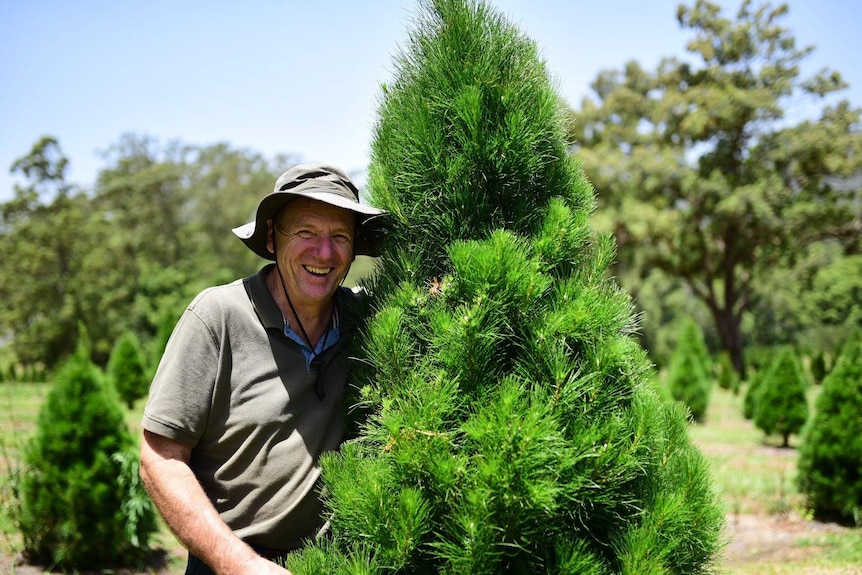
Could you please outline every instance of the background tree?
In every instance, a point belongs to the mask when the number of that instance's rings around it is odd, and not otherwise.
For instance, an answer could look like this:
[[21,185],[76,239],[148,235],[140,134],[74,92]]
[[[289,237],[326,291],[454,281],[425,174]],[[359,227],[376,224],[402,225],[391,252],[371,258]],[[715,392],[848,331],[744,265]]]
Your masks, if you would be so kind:
[[775,359],[774,363],[763,377],[755,401],[753,421],[767,436],[776,433],[783,437],[782,447],[789,447],[789,436],[800,431],[806,422],[808,415],[806,392],[809,384],[802,370],[798,356],[792,348],[786,346]]
[[651,73],[632,60],[622,71],[603,71],[593,84],[595,98],[584,98],[571,133],[586,171],[595,184],[604,207],[600,225],[613,230],[620,246],[621,276],[633,285],[655,267],[684,283],[709,310],[723,348],[730,352],[735,368],[744,375],[742,325],[759,277],[775,266],[792,260],[792,253],[816,241],[833,237],[849,253],[857,252],[860,220],[859,186],[845,190],[835,184],[862,170],[862,133],[857,129],[861,112],[844,102],[822,108],[819,118],[793,125],[784,112],[794,99],[803,96],[817,101],[845,86],[839,74],[825,70],[811,78],[800,77],[800,65],[813,48],[799,48],[790,32],[778,24],[788,6],[755,5],[745,0],[733,20],[723,17],[717,4],[702,0],[678,9],[679,24],[693,32],[686,61],[668,57]]
[[732,361],[728,353],[722,352],[719,357],[718,366],[718,384],[720,388],[733,391],[736,395],[739,391],[739,378],[732,364]]
[[862,278],[858,254],[847,255],[839,242],[835,240],[820,241],[793,253],[793,262],[785,262],[764,273],[756,283],[750,308],[755,321],[748,321],[751,343],[763,346],[793,345],[828,358],[834,357],[841,343],[855,330],[860,328],[859,311],[862,307]]
[[369,186],[373,203],[391,213],[381,272],[372,286],[378,303],[360,350],[361,401],[371,415],[357,438],[322,462],[334,538],[289,557],[293,573],[705,573],[718,544],[722,519],[702,456],[690,443],[683,409],[658,399],[650,384],[650,363],[634,338],[636,322],[630,298],[607,274],[615,253],[612,239],[592,231],[593,190],[566,148],[561,105],[533,43],[484,3],[444,0],[424,3],[406,49],[396,60],[397,77],[384,90],[372,148]]
[[862,459],[862,379],[862,340],[858,337],[845,347],[845,351],[835,368],[823,382],[823,390],[817,398],[811,422],[805,428],[799,453],[799,490],[804,494],[816,518],[862,524],[862,477],[859,473],[859,463]]
[[0,298],[5,303],[0,308],[0,324],[14,336],[11,345],[18,359],[26,366],[41,360],[53,366],[56,359],[67,356],[74,348],[74,334],[81,311],[74,293],[76,286],[74,271],[88,243],[89,208],[85,197],[66,181],[68,162],[55,138],[44,137],[35,143],[29,154],[17,160],[12,167],[12,172],[21,174],[28,182],[22,186],[16,185],[14,199],[2,205],[2,221],[0,225],[0,259],[3,263],[0,279]]
[[759,395],[762,389],[762,384],[769,367],[761,367],[756,369],[749,368],[746,392],[743,401],[743,415],[746,419],[753,420],[757,407],[759,399]]
[[112,385],[128,408],[132,409],[136,400],[147,395],[151,376],[150,370],[140,342],[133,332],[127,331],[119,338],[112,351],[107,366],[107,374],[108,380]]
[[708,357],[704,357],[705,349],[699,329],[694,322],[688,321],[685,325],[673,354],[668,368],[667,385],[672,398],[683,403],[689,410],[694,421],[702,423],[705,419],[713,383],[711,374],[705,370],[710,365]]
[[812,354],[810,369],[813,381],[816,385],[822,383],[828,372],[826,362],[825,354],[821,351],[817,351]]
[[[33,563],[59,566],[65,569],[99,568],[128,565],[140,559],[147,550],[149,537],[158,530],[152,506],[139,504],[145,500],[141,486],[123,473],[138,473],[136,468],[121,465],[120,461],[134,444],[116,396],[98,368],[90,361],[87,344],[83,342],[76,353],[58,372],[39,414],[37,432],[25,449],[19,489],[20,507],[15,516],[23,539],[25,556]],[[137,513],[131,517],[125,513],[132,499],[138,502]],[[138,485],[137,490],[129,489],[129,485]]]
[[3,204],[0,225],[0,296],[9,304],[0,309],[0,323],[9,330],[16,359],[26,366],[43,363],[50,367],[62,362],[74,349],[78,320],[89,326],[93,335],[93,358],[100,366],[106,363],[114,344],[124,331],[132,330],[146,339],[153,337],[165,316],[177,316],[194,294],[206,285],[224,282],[252,272],[258,264],[230,232],[230,228],[249,220],[260,192],[270,188],[273,174],[291,161],[286,155],[270,161],[244,150],[234,150],[223,144],[201,147],[171,143],[163,147],[151,138],[126,135],[104,155],[110,166],[101,171],[94,189],[86,193],[66,181],[68,163],[55,138],[41,138],[28,155],[18,160],[12,168],[26,177],[28,184],[18,187],[14,199]]

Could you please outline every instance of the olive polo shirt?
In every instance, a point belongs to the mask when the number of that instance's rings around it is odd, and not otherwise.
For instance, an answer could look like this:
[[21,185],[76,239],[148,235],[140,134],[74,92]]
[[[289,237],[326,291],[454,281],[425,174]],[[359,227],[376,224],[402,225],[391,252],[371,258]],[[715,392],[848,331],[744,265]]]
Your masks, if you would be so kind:
[[264,282],[271,264],[253,276],[201,292],[186,309],[173,332],[152,383],[142,423],[145,430],[176,440],[192,448],[190,465],[219,514],[238,536],[252,544],[285,551],[301,547],[303,539],[314,537],[325,524],[318,495],[319,455],[340,446],[344,432],[343,398],[348,378],[347,342],[358,323],[360,296],[343,287],[335,295],[341,318],[339,342],[323,351],[309,370],[300,344],[285,335],[283,316]]

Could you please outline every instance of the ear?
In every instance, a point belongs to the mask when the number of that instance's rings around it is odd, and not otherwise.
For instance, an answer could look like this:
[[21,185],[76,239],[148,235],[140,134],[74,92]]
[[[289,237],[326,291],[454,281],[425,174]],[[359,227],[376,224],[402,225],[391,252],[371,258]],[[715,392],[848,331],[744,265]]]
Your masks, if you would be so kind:
[[267,222],[267,227],[266,248],[269,253],[275,254],[275,246],[274,233],[273,220],[269,219]]

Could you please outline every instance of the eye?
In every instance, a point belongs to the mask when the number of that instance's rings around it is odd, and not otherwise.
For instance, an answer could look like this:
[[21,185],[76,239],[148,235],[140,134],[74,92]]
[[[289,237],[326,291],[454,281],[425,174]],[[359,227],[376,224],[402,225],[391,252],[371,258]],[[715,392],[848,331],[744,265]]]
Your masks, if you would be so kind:
[[333,237],[333,241],[340,244],[348,244],[352,241],[351,237],[345,234],[335,234]]
[[315,237],[315,235],[312,231],[305,229],[301,229],[296,231],[296,235],[302,239],[311,239]]

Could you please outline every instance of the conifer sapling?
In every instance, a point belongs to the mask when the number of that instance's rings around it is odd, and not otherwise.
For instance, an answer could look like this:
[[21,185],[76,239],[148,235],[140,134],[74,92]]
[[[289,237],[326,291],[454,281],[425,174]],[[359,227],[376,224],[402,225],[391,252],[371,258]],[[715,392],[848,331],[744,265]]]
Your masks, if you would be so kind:
[[633,335],[637,328],[631,298],[609,277],[615,243],[590,227],[595,193],[567,148],[561,105],[535,44],[486,4],[457,0],[423,2],[406,48],[397,58],[395,79],[383,89],[368,178],[372,203],[390,212],[381,270],[370,287],[376,299],[373,317],[357,346],[356,402],[368,416],[355,438],[321,462],[332,536],[290,556],[287,567],[295,574],[334,573],[498,574],[503,573],[705,573],[719,547],[722,516],[703,457],[690,443],[684,410],[657,397],[648,383],[651,365]]

